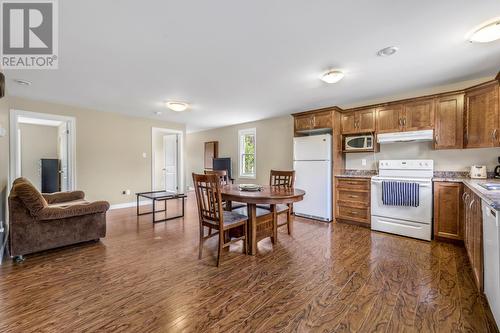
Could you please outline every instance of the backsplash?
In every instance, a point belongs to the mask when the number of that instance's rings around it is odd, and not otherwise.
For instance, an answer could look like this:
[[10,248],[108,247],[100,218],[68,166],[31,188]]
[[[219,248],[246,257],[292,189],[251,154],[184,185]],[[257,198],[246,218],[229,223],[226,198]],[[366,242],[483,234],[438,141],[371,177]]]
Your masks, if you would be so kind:
[[[346,169],[365,170],[377,170],[377,161],[389,159],[429,159],[434,160],[434,169],[437,171],[457,171],[468,172],[471,165],[486,165],[488,171],[492,172],[498,163],[498,156],[500,156],[500,148],[486,148],[453,150],[432,150],[432,142],[423,142],[417,143],[408,142],[404,143],[397,143],[381,145],[379,153],[346,153]],[[365,159],[366,165],[362,164]]]

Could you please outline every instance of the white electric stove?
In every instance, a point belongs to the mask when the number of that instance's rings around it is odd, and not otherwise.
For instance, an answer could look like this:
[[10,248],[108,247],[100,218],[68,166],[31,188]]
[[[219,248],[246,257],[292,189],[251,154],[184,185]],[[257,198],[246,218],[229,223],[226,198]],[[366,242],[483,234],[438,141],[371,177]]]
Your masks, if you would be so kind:
[[[432,217],[433,195],[432,190],[433,164],[433,160],[381,160],[379,163],[379,174],[371,179],[371,229],[430,241],[432,233]],[[406,206],[398,206],[384,205],[382,201],[382,181],[395,181],[419,183],[419,202],[418,207]]]

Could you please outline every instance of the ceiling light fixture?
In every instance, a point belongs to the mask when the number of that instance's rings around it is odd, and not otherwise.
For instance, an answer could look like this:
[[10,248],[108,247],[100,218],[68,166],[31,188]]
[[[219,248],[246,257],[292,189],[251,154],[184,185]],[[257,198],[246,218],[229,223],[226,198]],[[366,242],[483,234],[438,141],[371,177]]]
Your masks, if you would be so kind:
[[343,79],[345,75],[344,74],[342,71],[336,70],[331,70],[322,75],[321,80],[329,84],[336,83]]
[[188,103],[176,101],[169,101],[165,102],[166,107],[173,111],[178,112],[182,112],[186,110],[189,106]]
[[472,32],[468,38],[469,42],[486,43],[491,42],[500,39],[500,18],[495,21],[484,24],[477,29],[473,32]]
[[13,79],[14,82],[20,85],[27,86],[29,86],[33,83],[31,82],[26,80],[18,79]]
[[389,47],[384,48],[378,51],[377,54],[378,56],[383,57],[390,56],[394,54],[398,51],[398,47],[393,46],[389,46]]

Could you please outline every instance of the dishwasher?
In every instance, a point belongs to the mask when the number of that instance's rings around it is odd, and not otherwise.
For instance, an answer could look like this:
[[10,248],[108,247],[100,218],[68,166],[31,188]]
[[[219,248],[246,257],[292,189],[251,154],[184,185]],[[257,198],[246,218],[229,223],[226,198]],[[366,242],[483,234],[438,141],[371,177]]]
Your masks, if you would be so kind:
[[484,264],[484,291],[497,325],[500,325],[500,249],[499,245],[500,239],[500,227],[499,223],[500,213],[487,204],[483,200],[482,204],[483,216],[483,242]]

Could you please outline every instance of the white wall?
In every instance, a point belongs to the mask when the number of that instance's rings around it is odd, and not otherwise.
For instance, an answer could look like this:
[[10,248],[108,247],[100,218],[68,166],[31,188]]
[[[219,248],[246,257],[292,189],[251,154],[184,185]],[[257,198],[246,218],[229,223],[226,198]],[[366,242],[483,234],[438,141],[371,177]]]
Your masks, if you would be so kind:
[[[286,170],[291,170],[293,167],[293,118],[290,116],[285,116],[215,129],[187,134],[187,154],[186,177],[190,186],[192,183],[192,173],[203,173],[204,169],[204,142],[209,141],[219,141],[219,157],[230,157],[232,161],[232,175],[236,180],[237,183],[250,183],[267,184],[269,181],[269,173],[271,169]],[[255,180],[251,179],[238,179],[238,130],[248,128],[256,128],[257,142],[257,177]]]
[[[166,121],[127,116],[109,112],[104,112],[72,106],[9,96],[9,107],[13,109],[70,116],[76,118],[76,157],[77,189],[85,191],[88,200],[106,200],[113,204],[129,203],[135,200],[134,193],[152,190],[152,127],[180,130],[184,133],[185,125]],[[131,195],[123,195],[122,190],[131,189]],[[5,138],[0,138],[0,146],[4,146],[2,141],[9,141]],[[4,113],[0,106],[0,123]],[[0,178],[4,177],[3,173]]]
[[[468,171],[468,167],[472,165],[486,165],[489,171],[493,171],[494,167],[498,164],[498,156],[500,156],[500,148],[484,148],[456,150],[432,150],[432,142],[410,143],[397,143],[380,145],[380,153],[350,153],[346,154],[346,169],[367,169],[376,170],[376,161],[384,159],[430,159],[434,160],[434,166],[436,171]],[[366,159],[366,166],[362,166],[362,159]]]

